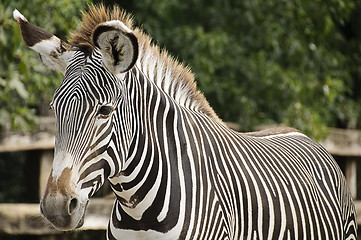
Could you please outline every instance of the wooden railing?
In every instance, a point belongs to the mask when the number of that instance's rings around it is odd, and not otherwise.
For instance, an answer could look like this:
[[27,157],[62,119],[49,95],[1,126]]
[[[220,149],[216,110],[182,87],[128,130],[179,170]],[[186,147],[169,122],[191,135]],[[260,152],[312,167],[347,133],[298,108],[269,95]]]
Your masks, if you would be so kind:
[[[358,216],[361,216],[361,201],[357,200],[357,162],[361,160],[361,131],[357,130],[331,129],[328,138],[322,143],[330,153],[334,155],[336,159],[342,156],[345,166],[345,175],[353,197],[354,197]],[[51,227],[40,215],[39,204],[10,203],[0,203],[0,233],[5,234],[28,234],[32,235],[55,234],[60,232]],[[3,137],[0,143],[0,153],[20,151],[41,150],[40,158],[39,193],[39,199],[45,187],[50,170],[53,157],[54,141],[54,129],[49,128],[41,129],[37,132],[32,134],[8,134],[8,136]],[[106,230],[114,199],[96,198],[90,200],[89,206],[86,215],[84,225],[80,230]],[[361,219],[360,217],[357,224],[361,225]],[[52,125],[52,119],[47,119]]]

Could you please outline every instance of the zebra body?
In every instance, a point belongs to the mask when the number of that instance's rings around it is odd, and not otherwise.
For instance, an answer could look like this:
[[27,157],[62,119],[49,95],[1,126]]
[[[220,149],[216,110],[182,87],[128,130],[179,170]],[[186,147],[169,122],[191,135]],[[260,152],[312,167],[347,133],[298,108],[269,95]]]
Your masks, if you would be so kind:
[[[356,222],[355,209],[343,175],[333,158],[323,147],[295,129],[284,128],[252,133],[238,133],[226,127],[209,106],[202,95],[196,91],[193,76],[189,71],[150,43],[150,39],[137,29],[133,31],[126,15],[118,10],[108,14],[103,7],[93,7],[84,19],[88,19],[70,41],[73,47],[67,46],[54,36],[42,34],[29,41],[29,36],[24,37],[26,43],[52,63],[66,58],[65,70],[60,63],[55,66],[65,74],[64,81],[55,93],[52,104],[57,120],[56,148],[53,168],[41,205],[42,212],[56,227],[67,230],[81,226],[88,200],[108,178],[116,198],[107,233],[107,239],[356,239]],[[38,46],[49,46],[48,41],[60,43],[64,50],[56,50],[59,55],[55,58]],[[15,14],[24,35],[28,24],[25,18]]]

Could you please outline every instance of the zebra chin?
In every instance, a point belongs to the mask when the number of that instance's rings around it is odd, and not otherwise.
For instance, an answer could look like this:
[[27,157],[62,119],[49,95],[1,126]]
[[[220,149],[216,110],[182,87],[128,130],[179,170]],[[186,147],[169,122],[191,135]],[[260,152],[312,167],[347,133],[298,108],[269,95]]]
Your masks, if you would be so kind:
[[60,194],[55,194],[46,196],[41,200],[40,207],[41,214],[57,229],[67,231],[82,227],[84,223],[84,219],[86,210],[88,203],[87,199],[83,201],[76,197],[69,196],[65,196]]

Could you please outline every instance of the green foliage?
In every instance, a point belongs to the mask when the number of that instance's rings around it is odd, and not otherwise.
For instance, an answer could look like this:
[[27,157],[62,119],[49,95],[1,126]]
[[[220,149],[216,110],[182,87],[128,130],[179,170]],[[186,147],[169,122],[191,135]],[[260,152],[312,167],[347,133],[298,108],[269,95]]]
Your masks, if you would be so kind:
[[359,77],[361,72],[361,35],[348,37],[345,33],[360,25],[359,18],[355,18],[361,7],[355,0],[332,0],[327,5],[324,1],[280,0],[267,1],[255,0],[231,1],[215,0],[208,1],[204,0],[162,0],[156,1],[146,0],[127,2],[124,7],[134,13],[135,17],[160,46],[164,46],[182,60],[191,66],[196,75],[198,85],[216,111],[225,121],[237,121],[244,131],[253,130],[257,125],[280,123],[298,128],[313,137],[322,138],[327,132],[327,127],[360,127],[360,115],[361,105]]
[[62,76],[43,67],[37,54],[33,51],[29,49],[23,44],[19,28],[13,17],[12,13],[15,8],[22,12],[27,19],[33,23],[64,39],[70,30],[76,26],[80,16],[80,11],[86,7],[87,0],[82,0],[72,1],[68,0],[46,1],[40,0],[18,1],[5,0],[0,2],[0,111],[0,129],[12,129],[24,131],[32,130],[36,121],[38,115],[42,114],[42,108],[49,103],[55,89],[61,82]]
[[[360,114],[361,110],[361,34],[358,30],[361,19],[358,13],[361,9],[361,4],[353,0],[331,0],[327,4],[323,1],[285,0],[272,0],[268,1],[254,0],[231,1],[227,0],[157,0],[117,1],[105,0],[106,4],[111,5],[115,2],[134,14],[135,18],[155,40],[155,43],[167,48],[173,54],[193,68],[199,87],[223,120],[239,122],[243,131],[254,130],[256,126],[267,124],[283,124],[298,128],[313,137],[319,138],[325,136],[328,127],[361,128]],[[18,27],[12,17],[13,8],[18,8],[32,22],[63,38],[74,28],[80,18],[80,10],[85,8],[87,0],[71,1],[67,0],[53,1],[35,0],[18,2],[7,0],[0,2],[0,107],[0,126],[11,125],[14,129],[28,130],[41,111],[43,105],[47,105],[55,88],[63,78],[58,74],[45,69],[40,63],[37,55],[22,44]]]

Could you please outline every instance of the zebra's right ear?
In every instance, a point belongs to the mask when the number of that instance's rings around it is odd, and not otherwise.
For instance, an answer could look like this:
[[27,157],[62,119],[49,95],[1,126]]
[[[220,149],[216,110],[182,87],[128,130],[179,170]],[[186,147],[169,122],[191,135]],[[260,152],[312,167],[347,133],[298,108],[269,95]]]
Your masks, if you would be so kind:
[[66,68],[68,64],[69,60],[72,56],[74,52],[71,47],[71,46],[66,43],[54,35],[44,30],[39,27],[28,22],[28,21],[18,10],[14,10],[13,15],[20,27],[21,33],[24,41],[27,46],[39,53],[42,63],[49,68],[57,70],[65,74]]
[[136,63],[138,56],[138,40],[129,28],[124,25],[124,23],[118,20],[114,20],[99,24],[93,32],[92,39],[94,45],[99,49],[103,56],[103,61],[108,70],[115,74],[123,73],[129,71]]

